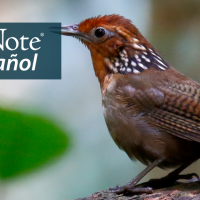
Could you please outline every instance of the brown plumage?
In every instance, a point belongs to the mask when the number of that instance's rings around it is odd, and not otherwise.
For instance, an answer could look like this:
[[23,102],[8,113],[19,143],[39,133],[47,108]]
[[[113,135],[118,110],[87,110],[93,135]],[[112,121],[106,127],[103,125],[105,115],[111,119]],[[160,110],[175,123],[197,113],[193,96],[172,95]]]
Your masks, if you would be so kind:
[[[178,178],[191,178],[194,174],[185,176],[179,175],[180,172],[200,157],[200,85],[196,82],[179,73],[165,62],[151,44],[148,43],[131,21],[117,15],[107,15],[85,20],[78,25],[63,26],[62,31],[62,35],[71,35],[80,39],[89,49],[91,53],[95,73],[99,80],[101,87],[102,96],[103,112],[108,129],[113,139],[120,149],[123,149],[131,159],[136,159],[149,166],[129,183],[122,187],[112,188],[111,191],[119,193],[127,191],[130,192],[152,192],[152,188],[148,188],[137,187],[136,185],[143,176],[156,166],[163,168],[179,167],[173,172],[166,177],[156,181],[165,185],[174,183]],[[155,180],[147,186],[155,186]]]

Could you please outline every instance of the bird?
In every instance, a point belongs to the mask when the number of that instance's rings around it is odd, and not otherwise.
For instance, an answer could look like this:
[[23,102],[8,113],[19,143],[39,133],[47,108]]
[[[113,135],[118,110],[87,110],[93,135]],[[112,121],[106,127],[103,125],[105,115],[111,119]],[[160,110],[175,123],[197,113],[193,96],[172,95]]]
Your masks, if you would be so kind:
[[[152,193],[155,186],[167,185],[173,184],[180,179],[190,179],[194,176],[198,177],[195,173],[187,174],[180,174],[183,170],[200,158],[200,84],[177,71],[162,58],[159,51],[150,44],[147,40],[133,24],[131,20],[116,14],[88,18],[78,24],[67,25],[61,26],[61,35],[72,36],[78,39],[90,50],[94,71],[99,81],[102,97],[103,114],[110,134],[114,141],[121,150],[125,151],[132,160],[138,160],[147,167],[132,180],[124,186],[117,186],[109,190],[118,194],[125,193]],[[151,171],[155,166],[164,169],[175,169],[163,178],[150,180],[143,185],[138,183],[147,173]]]

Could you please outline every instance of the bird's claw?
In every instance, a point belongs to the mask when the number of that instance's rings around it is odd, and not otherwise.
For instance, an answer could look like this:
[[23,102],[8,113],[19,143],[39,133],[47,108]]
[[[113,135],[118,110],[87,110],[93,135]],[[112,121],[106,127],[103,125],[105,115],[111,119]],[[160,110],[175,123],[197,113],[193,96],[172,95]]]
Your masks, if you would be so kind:
[[192,174],[182,174],[178,175],[178,177],[176,178],[181,179],[190,180],[194,178],[195,176],[199,182],[200,181],[200,177],[195,173],[190,173]]
[[153,193],[153,189],[150,187],[143,187],[145,188],[139,187],[123,186],[121,187],[117,186],[116,188],[110,188],[109,191],[117,194],[128,193],[144,193],[148,194]]

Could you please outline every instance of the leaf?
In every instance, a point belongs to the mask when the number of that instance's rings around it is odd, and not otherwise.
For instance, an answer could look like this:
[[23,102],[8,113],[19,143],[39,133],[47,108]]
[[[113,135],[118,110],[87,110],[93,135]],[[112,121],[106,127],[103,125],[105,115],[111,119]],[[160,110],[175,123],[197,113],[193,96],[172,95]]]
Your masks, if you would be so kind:
[[15,176],[19,175],[34,169],[44,164],[51,159],[59,155],[65,151],[69,147],[70,139],[68,135],[50,121],[42,117],[25,114],[18,112],[8,111],[0,108],[0,178],[4,179],[11,178]]

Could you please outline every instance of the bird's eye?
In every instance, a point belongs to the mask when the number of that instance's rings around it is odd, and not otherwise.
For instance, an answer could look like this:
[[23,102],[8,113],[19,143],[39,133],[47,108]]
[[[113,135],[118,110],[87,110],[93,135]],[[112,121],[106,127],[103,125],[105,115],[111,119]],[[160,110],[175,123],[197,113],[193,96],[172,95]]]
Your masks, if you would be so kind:
[[101,38],[105,36],[106,32],[105,29],[101,28],[97,28],[95,31],[95,35],[97,38]]

